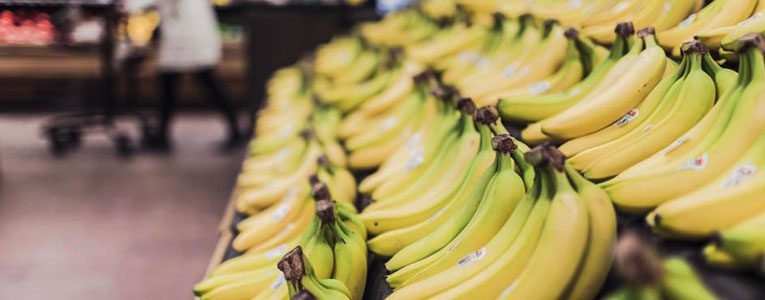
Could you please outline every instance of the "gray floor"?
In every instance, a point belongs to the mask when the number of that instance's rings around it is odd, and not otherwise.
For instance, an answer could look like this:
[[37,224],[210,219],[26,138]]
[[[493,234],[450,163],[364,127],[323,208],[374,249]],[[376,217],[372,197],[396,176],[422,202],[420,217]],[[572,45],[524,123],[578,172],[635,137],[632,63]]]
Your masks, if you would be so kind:
[[39,116],[0,115],[0,168],[3,172],[0,187],[0,299],[191,299],[191,285],[201,278],[217,239],[216,228],[244,151],[221,155],[215,147],[223,135],[223,127],[218,119],[210,115],[181,115],[175,126],[175,150],[172,155],[140,154],[129,160],[117,159],[109,142],[102,138],[90,138],[84,142],[82,149],[63,158],[54,158],[48,153],[45,142],[39,135],[40,124],[44,119]]

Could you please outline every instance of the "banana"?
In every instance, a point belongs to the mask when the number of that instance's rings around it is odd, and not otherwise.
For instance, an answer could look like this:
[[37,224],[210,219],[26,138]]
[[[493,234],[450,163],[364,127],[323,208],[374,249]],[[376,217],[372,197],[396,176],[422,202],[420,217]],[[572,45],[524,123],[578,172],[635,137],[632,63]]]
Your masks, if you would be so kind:
[[[613,177],[633,165],[661,150],[694,126],[708,111],[713,106],[715,98],[714,82],[710,76],[704,72],[701,66],[702,62],[702,57],[707,50],[702,44],[698,43],[690,51],[691,63],[689,71],[682,84],[675,99],[668,99],[675,104],[670,107],[666,116],[656,119],[648,118],[642,127],[619,139],[612,141],[618,146],[605,153],[592,163],[583,168],[584,175],[589,178],[596,179],[601,179]],[[668,95],[672,95],[671,91]]]
[[[442,161],[447,170],[436,179],[425,189],[409,198],[405,197],[388,200],[395,203],[383,202],[376,202],[366,208],[371,212],[376,208],[395,207],[407,199],[412,202],[421,201],[431,201],[457,182],[461,181],[462,174],[466,173],[471,161],[477,154],[479,150],[480,135],[475,129],[471,118],[467,113],[462,122],[463,132],[455,146],[450,147],[447,152],[456,154],[452,159]],[[460,206],[456,203],[449,202],[434,215],[422,222],[412,225],[384,232],[371,239],[368,243],[371,251],[384,256],[392,256],[403,248],[422,238],[445,222]],[[450,161],[456,162],[454,164],[444,163]]]
[[498,232],[522,198],[526,191],[523,180],[515,170],[516,165],[510,152],[514,152],[517,147],[509,135],[498,135],[493,138],[492,143],[497,154],[497,170],[484,192],[474,215],[468,217],[467,223],[464,227],[445,247],[425,258],[407,266],[389,276],[387,280],[394,287],[404,286],[436,274],[456,264],[465,255],[489,241],[492,236]]
[[736,260],[738,264],[743,264],[751,266],[756,266],[763,258],[763,253],[765,253],[765,233],[762,232],[765,227],[765,210],[749,219],[730,228],[721,231],[716,234],[715,245],[722,251],[726,252]]
[[[584,74],[585,70],[584,61],[585,57],[581,57],[577,49],[576,42],[572,40],[569,44],[566,54],[566,58],[562,64],[555,73],[548,77],[531,83],[506,89],[495,88],[500,91],[496,91],[484,96],[474,95],[478,106],[495,105],[498,99],[509,97],[525,97],[547,93],[556,93],[567,89],[579,82]],[[570,29],[566,31],[566,37],[573,40],[578,38],[576,30]],[[533,70],[532,72],[545,72],[543,71]]]
[[[346,147],[351,151],[348,162],[351,169],[368,169],[376,167],[383,163],[389,154],[397,149],[407,141],[424,124],[426,119],[434,118],[436,113],[435,108],[435,104],[432,98],[421,92],[410,96],[408,100],[409,105],[403,105],[397,109],[396,114],[389,115],[375,130],[371,130],[346,141]],[[422,111],[422,106],[426,107],[425,113],[428,115],[422,119],[417,113]]]
[[315,272],[313,262],[309,256],[303,253],[302,247],[298,246],[287,254],[278,264],[278,268],[282,272],[287,283],[290,299],[299,293],[308,293],[316,299],[336,299],[341,300],[346,299],[350,299],[349,292],[342,282],[335,279],[323,278]]
[[609,1],[609,5],[602,6],[595,14],[584,20],[581,24],[584,27],[605,24],[611,24],[620,20],[623,20],[631,13],[638,10],[644,1],[628,0],[621,1]]
[[[413,76],[419,73],[420,67],[413,64],[406,64],[401,71],[396,71],[392,76],[397,79],[391,81],[388,87],[380,94],[364,102],[354,114],[358,115],[357,119],[362,119],[374,116],[390,109],[400,102],[402,98],[406,97],[412,93],[414,88]],[[341,125],[340,132],[340,137],[349,137],[354,131],[357,124],[350,121],[354,119],[350,115]]]
[[[513,89],[531,84],[549,77],[559,68],[566,58],[568,40],[564,35],[564,29],[557,25],[553,25],[545,40],[539,45],[537,50],[527,56],[521,56],[507,67],[498,79],[494,80],[490,79],[475,88],[471,87],[466,87],[465,94],[476,98],[478,106],[491,105],[497,104],[495,94],[500,94],[509,89]],[[487,96],[490,100],[484,100]]]
[[[255,245],[249,247],[245,246],[236,249],[240,251],[246,249],[248,253],[259,252],[267,249],[271,249],[280,245],[289,244],[309,227],[312,220],[312,216],[315,211],[313,204],[308,204],[304,209],[303,207],[301,214],[294,220],[284,226],[279,232],[258,244],[256,245],[251,242],[247,245]],[[242,243],[246,243],[244,232],[240,233]],[[248,232],[258,229],[251,229],[245,232]]]
[[628,178],[648,172],[660,171],[664,166],[671,165],[675,161],[687,159],[684,155],[694,152],[694,147],[705,147],[704,139],[713,140],[719,137],[719,133],[714,133],[712,126],[716,123],[718,119],[731,114],[726,112],[735,107],[735,101],[730,100],[738,98],[733,93],[736,89],[738,85],[738,74],[734,71],[720,67],[717,63],[712,60],[711,56],[708,54],[704,56],[705,63],[704,68],[714,76],[717,102],[713,107],[696,126],[658,153],[630,168],[618,176],[616,180],[611,180],[603,185],[608,185],[617,182],[622,179]]
[[337,237],[334,248],[334,262],[335,264],[332,278],[343,282],[349,291],[350,299],[362,299],[366,282],[367,272],[367,250],[365,240],[355,232],[344,225],[343,222],[337,221],[334,224]]
[[448,150],[457,139],[457,133],[454,129],[458,120],[453,110],[449,109],[439,115],[446,114],[442,117],[432,117],[437,123],[424,126],[408,140],[404,147],[409,149],[408,154],[401,169],[397,172],[393,171],[390,176],[370,193],[375,200],[382,202],[387,198],[406,195],[408,191],[416,191],[434,170],[440,169],[442,159],[449,156]]
[[[735,162],[738,157],[750,146],[765,129],[765,111],[763,102],[759,100],[763,87],[762,81],[763,71],[763,53],[755,46],[765,44],[765,38],[758,35],[750,35],[740,41],[740,49],[743,54],[742,64],[746,68],[752,68],[751,82],[743,90],[729,118],[722,119],[717,127],[720,133],[718,138],[711,140],[697,151],[691,154],[693,159],[673,164],[670,168],[655,173],[617,181],[606,186],[607,190],[616,204],[623,209],[633,212],[643,212],[663,203],[688,193],[704,185]],[[648,190],[653,193],[638,195],[634,194]]]
[[[470,218],[477,209],[480,199],[496,170],[496,163],[491,149],[488,145],[489,150],[482,150],[474,160],[473,165],[466,175],[462,185],[455,195],[453,200],[460,208],[433,232],[424,238],[402,249],[393,256],[386,264],[386,268],[394,271],[416,262],[436,252],[447,245],[467,224]],[[377,219],[370,225],[379,226],[383,219]],[[371,219],[365,219],[369,228]],[[434,207],[427,210],[431,211],[439,207]],[[411,216],[403,221],[412,220]],[[389,276],[389,283],[394,284]]]
[[408,226],[419,223],[436,214],[442,206],[449,202],[462,203],[465,201],[476,187],[475,185],[479,180],[483,171],[489,168],[493,161],[493,154],[491,149],[490,140],[491,133],[486,126],[479,125],[479,129],[481,136],[481,141],[479,150],[475,157],[471,160],[469,168],[461,176],[456,185],[453,184],[449,189],[443,190],[433,198],[425,199],[418,199],[406,205],[392,209],[369,212],[362,212],[361,217],[370,233],[376,234]]
[[697,34],[709,29],[733,25],[749,17],[754,9],[757,1],[753,0],[734,1],[730,0],[719,0],[713,2],[704,8],[697,14],[693,14],[681,22],[675,27],[658,33],[657,38],[660,44],[667,49],[675,49],[676,52],[682,43],[690,40]]
[[662,32],[676,26],[691,15],[696,13],[700,10],[704,3],[704,0],[686,0],[682,1],[668,1],[663,8],[661,13],[651,25],[659,32]]
[[[675,86],[679,86],[679,82],[684,74],[688,59],[684,59],[680,66],[672,76],[664,77],[640,104],[611,125],[594,133],[570,140],[560,146],[561,152],[568,157],[572,158],[569,162],[579,169],[586,167],[590,162],[585,163],[580,165],[575,158],[579,154],[586,151],[608,143],[626,135],[639,127],[657,109],[666,102],[662,101],[665,97]],[[673,89],[678,91],[679,87]]]
[[[272,271],[272,276],[258,276],[256,275],[246,279],[241,279],[215,288],[209,291],[205,291],[200,297],[200,299],[209,300],[248,300],[254,295],[255,295],[270,283],[279,273]],[[233,277],[238,275],[229,275]]]
[[[765,9],[765,5],[763,5],[763,1],[759,1],[753,15],[749,18],[738,23],[737,25],[725,27],[717,30],[712,30],[705,35],[710,36],[712,40],[710,43],[727,50],[734,50],[736,41],[748,33],[761,33],[765,31],[765,25],[763,15],[763,9]],[[721,34],[716,36],[715,33],[725,33]]]
[[[303,184],[296,187],[291,188],[289,192],[279,202],[256,214],[248,217],[237,224],[238,231],[244,231],[250,228],[257,228],[264,231],[267,227],[274,227],[279,228],[283,226],[282,222],[287,222],[293,219],[299,214],[304,205],[309,199],[309,188],[307,184]],[[268,233],[263,233],[263,235],[268,235]]]
[[625,21],[632,22],[634,27],[641,28],[651,26],[653,22],[657,20],[669,3],[671,1],[661,0],[650,0],[639,6],[629,13],[629,15],[610,22],[605,23],[592,26],[587,26],[582,29],[582,34],[591,38],[595,41],[602,44],[613,44],[615,37],[612,33],[612,29],[616,24],[618,22],[623,22]]
[[[762,174],[757,171],[765,166],[765,149],[765,135],[762,135],[738,161],[718,178],[694,192],[665,203],[657,207],[648,217],[649,224],[659,232],[686,237],[704,237],[710,235],[713,231],[726,229],[745,219],[765,210],[756,200],[745,197],[762,189]],[[705,220],[711,216],[715,216],[713,220]],[[727,207],[734,202],[735,206]]]
[[592,91],[598,88],[598,83],[607,78],[609,71],[624,54],[627,47],[627,38],[634,33],[623,26],[620,26],[620,30],[617,30],[619,36],[607,59],[598,65],[580,82],[564,91],[533,96],[524,95],[504,97],[500,98],[497,104],[497,108],[504,119],[517,122],[535,122],[560,112],[583,99]]
[[[579,103],[560,113],[546,120],[542,125],[542,132],[555,138],[570,139],[594,132],[605,127],[618,119],[646,97],[661,78],[666,65],[666,61],[663,50],[656,44],[651,30],[643,30],[640,35],[645,41],[646,47],[637,58],[632,68],[619,79],[615,84],[593,99]],[[587,116],[599,116],[594,118]]]
[[320,155],[321,152],[319,144],[314,141],[305,152],[302,158],[303,161],[295,172],[287,176],[271,182],[263,186],[247,186],[246,183],[239,183],[240,192],[236,196],[235,200],[237,210],[241,212],[251,211],[255,209],[259,210],[272,205],[286,195],[292,187],[304,181],[311,174],[315,173],[317,167],[316,160]]
[[270,285],[269,288],[262,291],[250,300],[276,300],[287,299],[289,295],[289,291],[284,278],[283,275],[279,275]]
[[248,255],[239,256],[225,261],[215,268],[210,275],[210,278],[223,275],[227,275],[240,273],[263,268],[270,266],[275,266],[278,261],[290,248],[295,246],[297,244],[283,244],[268,250]]
[[705,262],[709,265],[725,269],[734,270],[744,270],[748,268],[748,267],[735,259],[731,254],[724,251],[720,249],[714,244],[710,244],[703,248],[702,253],[704,257]]
[[586,253],[580,265],[575,279],[569,285],[565,294],[565,299],[594,299],[597,293],[603,285],[610,269],[614,258],[614,247],[616,243],[616,213],[608,195],[601,188],[585,179],[569,165],[567,165],[566,172],[575,188],[586,204],[590,222]]
[[380,56],[381,55],[373,51],[368,50],[361,53],[354,63],[354,67],[350,70],[334,78],[333,83],[340,85],[363,82],[362,81],[371,77],[380,66],[382,61]]
[[457,13],[456,0],[427,0],[421,2],[421,7],[424,13],[433,18],[447,18],[454,17]]
[[[255,270],[233,274],[215,276],[208,279],[195,285],[193,289],[194,294],[198,296],[208,294],[217,289],[235,283],[244,282],[248,283],[247,287],[250,288],[253,286],[264,285],[272,278],[278,276],[278,270],[269,268]],[[232,294],[239,294],[243,292],[234,292],[245,288],[240,286],[236,288],[230,287],[227,289],[221,289],[216,293],[221,294],[224,290]]]
[[[466,95],[473,95],[469,89],[479,87],[484,83],[493,82],[497,82],[507,78],[506,74],[513,74],[518,71],[519,63],[524,62],[524,58],[528,57],[541,45],[546,33],[550,30],[553,25],[552,23],[546,24],[546,28],[538,29],[531,17],[526,17],[519,20],[519,28],[514,37],[504,37],[500,39],[496,47],[491,48],[491,56],[483,59],[474,65],[476,69],[466,74],[456,74],[458,77],[452,82],[449,77],[444,76],[444,81],[453,85]],[[507,52],[501,51],[507,49]]]
[[685,260],[678,258],[671,258],[664,261],[663,265],[666,273],[661,283],[662,292],[668,299],[688,299],[711,300],[717,299],[717,297],[705,287],[701,280],[690,265]]
[[[373,194],[379,189],[383,191],[390,188],[391,182],[402,181],[399,176],[413,177],[415,172],[428,173],[424,169],[429,169],[441,161],[435,157],[442,156],[452,139],[452,135],[456,133],[456,127],[458,115],[448,108],[442,108],[442,112],[430,122],[423,126],[399,149],[385,160],[377,171],[360,182],[359,191],[368,194]],[[399,190],[398,193],[406,193]],[[378,200],[381,195],[377,194]]]
[[[511,282],[497,299],[555,299],[563,295],[569,283],[574,279],[577,269],[585,255],[590,221],[587,207],[584,201],[572,187],[563,169],[552,170],[555,181],[555,194],[553,198],[549,214],[535,251],[522,272],[516,279]],[[548,272],[554,268],[555,272]]]
[[580,27],[580,24],[587,18],[591,16],[605,5],[607,1],[597,0],[595,1],[565,1],[554,3],[533,3],[530,8],[532,14],[541,19],[552,19],[560,21],[562,25],[576,27]]
[[440,32],[431,39],[422,43],[411,45],[405,49],[407,57],[419,62],[424,65],[431,65],[437,62],[438,60],[451,55],[482,39],[487,32],[478,26],[468,27],[466,24],[460,23]]
[[323,103],[334,106],[344,112],[349,112],[366,101],[381,93],[389,85],[393,73],[383,71],[376,76],[366,81],[357,83],[349,83],[341,85],[335,85],[322,87],[315,85],[314,90]]
[[[465,281],[483,270],[498,258],[517,238],[529,236],[528,232],[532,225],[543,222],[546,214],[545,209],[548,203],[541,199],[547,194],[539,196],[547,187],[541,185],[546,185],[539,174],[537,181],[518,204],[500,230],[493,236],[489,242],[465,256],[456,264],[449,265],[446,269],[432,276],[395,290],[389,297],[391,300],[402,299],[417,299],[430,297]],[[532,214],[541,219],[535,222],[530,219]],[[536,227],[541,228],[541,224]]]
[[[516,220],[521,226],[516,225],[507,229],[511,233],[507,235],[497,234],[486,246],[465,257],[460,264],[424,281],[418,282],[394,292],[391,296],[395,299],[409,299],[422,297],[404,297],[404,295],[420,295],[435,299],[465,299],[471,297],[478,299],[495,299],[507,285],[514,280],[523,269],[529,258],[535,250],[549,214],[551,205],[551,197],[550,193],[551,184],[548,172],[541,170],[537,173],[541,177],[538,183],[541,188],[530,197],[536,196],[532,209],[526,220]],[[433,288],[432,292],[424,287]],[[398,293],[402,297],[396,297]]]
[[327,44],[321,46],[316,50],[315,69],[317,73],[331,77],[336,77],[349,71],[358,57],[362,53],[363,47],[361,43],[357,38],[349,37],[342,37],[334,39]]

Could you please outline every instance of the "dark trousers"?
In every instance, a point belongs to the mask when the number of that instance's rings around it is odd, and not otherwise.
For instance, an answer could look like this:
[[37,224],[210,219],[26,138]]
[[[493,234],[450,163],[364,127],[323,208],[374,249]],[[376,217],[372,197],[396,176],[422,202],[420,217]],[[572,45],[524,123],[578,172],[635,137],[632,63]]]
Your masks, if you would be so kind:
[[[205,89],[207,98],[220,110],[224,117],[228,128],[228,135],[229,139],[238,139],[240,136],[237,118],[228,96],[218,81],[213,68],[208,68],[191,73],[194,80]],[[159,133],[166,139],[169,135],[169,128],[175,107],[178,81],[183,73],[179,72],[160,72],[161,94]]]

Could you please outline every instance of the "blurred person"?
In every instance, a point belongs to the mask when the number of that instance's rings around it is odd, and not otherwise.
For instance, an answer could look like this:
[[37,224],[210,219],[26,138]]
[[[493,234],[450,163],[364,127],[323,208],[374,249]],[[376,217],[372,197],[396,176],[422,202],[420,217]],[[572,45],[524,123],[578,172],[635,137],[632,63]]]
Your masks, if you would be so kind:
[[159,123],[156,129],[145,132],[144,142],[149,148],[160,149],[169,149],[171,144],[170,135],[170,127],[177,100],[177,87],[182,75],[189,74],[205,90],[207,98],[223,113],[227,126],[227,138],[223,144],[224,148],[230,148],[239,144],[242,139],[236,115],[229,98],[216,76],[215,68],[221,58],[222,46],[218,31],[218,24],[210,0],[127,0],[126,7],[129,11],[142,10],[153,7],[158,10],[160,17],[159,54],[158,61],[160,90]]

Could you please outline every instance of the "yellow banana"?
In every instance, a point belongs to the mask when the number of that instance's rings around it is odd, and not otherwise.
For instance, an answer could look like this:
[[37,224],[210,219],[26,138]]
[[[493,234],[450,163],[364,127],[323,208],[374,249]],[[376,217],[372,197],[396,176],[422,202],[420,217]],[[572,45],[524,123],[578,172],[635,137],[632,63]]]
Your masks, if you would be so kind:
[[647,48],[642,51],[636,60],[632,68],[619,79],[616,83],[601,94],[590,100],[578,103],[565,111],[544,121],[542,128],[543,133],[560,139],[569,139],[589,134],[605,127],[621,117],[643,99],[658,82],[661,78],[666,65],[666,61],[663,50],[656,45],[651,31],[644,31],[641,37],[645,40]]

